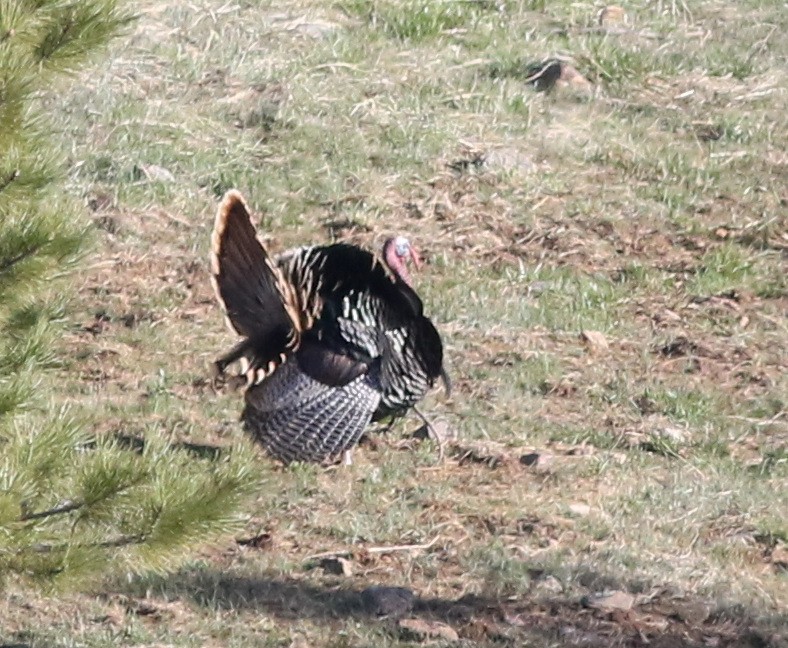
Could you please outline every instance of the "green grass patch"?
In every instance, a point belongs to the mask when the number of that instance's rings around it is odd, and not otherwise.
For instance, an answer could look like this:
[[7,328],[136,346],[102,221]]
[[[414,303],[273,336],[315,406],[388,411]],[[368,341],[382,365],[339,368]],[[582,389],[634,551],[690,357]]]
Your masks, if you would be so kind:
[[360,17],[373,29],[379,30],[387,36],[408,43],[418,43],[444,35],[460,28],[474,29],[486,8],[493,9],[495,3],[477,2],[466,2],[458,0],[408,0],[401,2],[390,0],[343,0],[342,5],[347,11]]

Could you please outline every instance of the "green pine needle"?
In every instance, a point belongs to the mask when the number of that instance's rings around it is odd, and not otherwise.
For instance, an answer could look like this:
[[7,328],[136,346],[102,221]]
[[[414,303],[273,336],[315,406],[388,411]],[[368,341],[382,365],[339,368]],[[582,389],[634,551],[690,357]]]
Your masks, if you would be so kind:
[[248,451],[241,447],[226,452],[215,462],[198,458],[151,438],[141,453],[106,438],[95,438],[63,408],[47,406],[36,394],[43,372],[58,366],[53,340],[63,329],[63,295],[69,292],[68,277],[90,249],[89,229],[76,200],[65,193],[62,149],[37,98],[57,76],[74,71],[129,23],[131,17],[113,0],[0,0],[0,582],[12,574],[47,586],[85,583],[86,578],[101,577],[113,568],[126,571],[163,570],[179,565],[193,548],[232,533],[243,522],[238,512],[247,496],[259,486]]

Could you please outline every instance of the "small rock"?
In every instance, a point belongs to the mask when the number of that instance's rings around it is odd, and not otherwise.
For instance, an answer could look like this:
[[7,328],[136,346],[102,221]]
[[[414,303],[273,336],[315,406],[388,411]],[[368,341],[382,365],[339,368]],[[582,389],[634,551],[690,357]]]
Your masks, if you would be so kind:
[[686,439],[686,431],[677,427],[668,425],[657,429],[652,432],[654,436],[677,443],[683,443]]
[[296,635],[292,637],[291,642],[288,648],[311,648],[311,645],[306,638],[306,637],[300,634],[296,634]]
[[103,215],[93,219],[96,227],[110,234],[117,234],[120,230],[120,222],[118,218],[110,215]]
[[166,168],[156,165],[139,165],[138,169],[148,181],[153,182],[166,183],[175,182],[175,176]]
[[788,546],[781,544],[777,544],[772,550],[770,556],[770,560],[777,570],[785,572],[788,572]]
[[546,281],[534,281],[527,285],[527,292],[526,290],[528,296],[539,296],[547,291],[551,289],[551,283]]
[[454,441],[460,438],[459,432],[457,428],[453,426],[445,419],[437,419],[432,425],[434,433],[437,435],[441,442]]
[[492,442],[471,442],[466,446],[455,446],[454,452],[458,457],[459,466],[469,463],[485,464],[491,468],[498,468],[509,463],[512,458],[506,451],[503,445]]
[[484,155],[480,152],[473,152],[469,151],[466,155],[451,162],[447,166],[452,170],[458,173],[464,173],[473,170],[477,171],[483,167],[485,160]]
[[581,332],[580,337],[587,345],[591,351],[597,353],[605,351],[609,349],[609,345],[605,337],[601,332],[589,330],[585,330]]
[[537,581],[534,587],[535,592],[543,594],[555,595],[563,592],[564,588],[561,582],[554,576],[549,575],[544,578]]
[[[117,605],[113,604],[105,613],[92,619],[93,622],[112,626],[116,628],[122,627],[125,621],[125,612]],[[4,643],[0,648],[7,648]]]
[[538,461],[540,457],[539,453],[534,452],[530,453],[520,456],[520,463],[526,466],[531,466],[535,465]]
[[545,380],[539,385],[539,389],[544,396],[553,395],[564,398],[573,396],[577,391],[577,386],[574,381],[577,377],[573,374],[571,374],[562,378],[556,382]]
[[666,308],[661,311],[654,314],[654,318],[658,323],[671,322],[679,322],[683,319],[678,313]]
[[628,621],[632,624],[635,629],[644,634],[651,632],[664,633],[671,623],[662,615],[647,614],[645,615],[629,616]]
[[403,619],[398,622],[399,627],[408,634],[413,635],[418,639],[422,639],[437,638],[452,642],[459,641],[459,635],[451,626],[437,621],[429,621],[421,619]]
[[711,607],[706,603],[702,601],[688,601],[675,604],[674,615],[681,620],[691,625],[700,625],[711,615]]
[[633,595],[619,590],[594,593],[586,596],[581,600],[582,606],[605,611],[614,611],[619,610],[623,611],[630,610],[634,605],[636,599]]
[[708,618],[711,613],[711,607],[707,602],[696,600],[688,600],[681,598],[677,598],[672,600],[661,600],[649,606],[649,611],[663,616],[677,619],[691,625],[700,625]]
[[505,609],[501,609],[501,617],[506,624],[518,627],[526,627],[530,620],[526,615]]
[[593,84],[574,67],[568,64],[564,63],[561,70],[560,80],[564,83],[579,89],[588,91],[593,89]]
[[674,432],[672,428],[659,428],[650,432],[642,441],[638,447],[644,451],[662,455],[666,457],[677,458],[679,455],[680,444],[683,437]]
[[94,212],[107,210],[113,206],[113,199],[108,193],[99,192],[91,196],[91,197],[88,201],[88,207]]
[[523,465],[538,471],[543,471],[548,469],[553,457],[547,453],[532,452],[525,454],[520,457],[520,463]]
[[162,618],[163,608],[148,601],[141,599],[130,599],[127,605],[127,612],[142,617],[150,617],[158,620]]
[[459,439],[459,435],[458,430],[442,417],[430,423],[432,430],[432,435],[428,427],[425,423],[413,433],[413,437],[417,439],[426,439],[431,438],[440,443],[445,443],[451,441],[455,441]]
[[308,37],[316,40],[329,39],[335,36],[341,27],[337,24],[326,20],[316,19],[309,20],[304,17],[285,22],[283,26],[285,30],[302,34]]
[[572,642],[568,645],[577,646],[594,646],[609,645],[609,638],[604,637],[600,634],[579,629],[574,626],[569,625],[563,626],[559,629],[559,634],[560,638]]
[[562,72],[562,63],[557,59],[551,58],[543,61],[529,64],[526,68],[525,73],[526,74],[525,83],[531,85],[537,92],[551,90],[560,77]]
[[669,342],[658,349],[659,354],[667,358],[676,358],[680,357],[700,355],[703,350],[695,343],[690,340],[685,336],[681,335],[673,339]]
[[350,560],[342,557],[331,557],[322,559],[319,566],[327,573],[348,577],[352,576],[352,564]]
[[324,22],[312,22],[302,23],[294,29],[299,32],[304,34],[314,39],[328,39],[334,36],[339,29],[338,25],[328,22],[322,21]]
[[608,26],[612,24],[619,24],[628,22],[626,13],[622,7],[615,5],[610,5],[605,7],[599,12],[598,21],[600,26]]
[[274,543],[270,533],[262,533],[252,537],[237,539],[236,541],[238,545],[245,546],[257,549],[270,549]]
[[381,617],[386,616],[400,617],[411,611],[415,602],[415,595],[411,590],[399,587],[373,586],[362,591],[360,597],[365,610],[370,614]]
[[622,452],[612,452],[608,455],[616,464],[622,465],[626,463],[629,459],[629,454]]
[[580,517],[584,517],[590,514],[592,508],[588,505],[583,503],[573,503],[568,506],[569,511],[573,514]]
[[584,443],[580,443],[582,444],[571,447],[566,450],[566,454],[570,456],[591,456],[596,454],[596,449],[591,445]]
[[485,155],[483,160],[484,164],[487,168],[492,170],[515,171],[530,171],[536,169],[536,164],[533,157],[527,153],[514,146],[502,147],[490,151]]

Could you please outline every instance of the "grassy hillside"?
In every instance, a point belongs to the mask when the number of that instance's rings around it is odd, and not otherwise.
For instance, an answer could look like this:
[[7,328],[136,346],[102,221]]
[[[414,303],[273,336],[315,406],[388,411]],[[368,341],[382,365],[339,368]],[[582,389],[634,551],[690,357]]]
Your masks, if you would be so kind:
[[[143,1],[136,30],[111,58],[83,76],[75,91],[48,98],[73,160],[70,189],[89,206],[98,244],[79,280],[70,333],[59,345],[65,365],[51,386],[53,402],[67,402],[100,432],[139,436],[167,430],[173,441],[222,446],[240,438],[241,393],[211,385],[208,363],[232,344],[208,285],[207,252],[215,205],[226,188],[245,193],[274,249],[340,239],[376,248],[392,232],[410,235],[428,262],[415,281],[446,342],[455,391],[450,401],[437,388],[422,408],[451,434],[443,462],[434,443],[413,438],[421,422],[412,416],[359,449],[352,467],[279,467],[260,453],[259,468],[277,488],[260,493],[244,538],[257,540],[206,552],[188,569],[171,577],[112,581],[96,592],[56,598],[10,590],[0,610],[1,639],[37,646],[397,646],[430,643],[491,646],[776,646],[788,639],[788,417],[788,128],[787,14],[783,2],[682,1],[628,2],[603,13],[592,3],[500,0]],[[542,94],[526,85],[526,65],[558,54],[577,75]],[[377,616],[366,587],[408,587],[417,597],[404,619]]]

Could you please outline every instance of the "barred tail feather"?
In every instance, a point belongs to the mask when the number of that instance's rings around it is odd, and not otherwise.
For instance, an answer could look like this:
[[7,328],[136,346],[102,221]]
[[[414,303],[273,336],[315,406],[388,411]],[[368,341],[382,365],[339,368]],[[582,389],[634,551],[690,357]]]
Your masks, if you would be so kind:
[[287,353],[297,346],[299,333],[298,320],[292,316],[286,297],[291,293],[281,274],[258,239],[247,207],[239,191],[230,190],[225,196],[218,209],[212,239],[211,259],[212,281],[216,295],[230,327],[247,340],[217,362],[217,368],[223,370],[225,365],[242,357],[248,361],[248,369],[264,375],[270,374],[285,358]]
[[326,462],[355,446],[368,424],[380,400],[380,394],[369,374],[362,375],[342,387],[331,387],[313,379],[303,372],[296,362],[288,361],[262,383],[251,388],[247,393],[243,419],[247,430],[275,457],[286,463],[294,461]]

